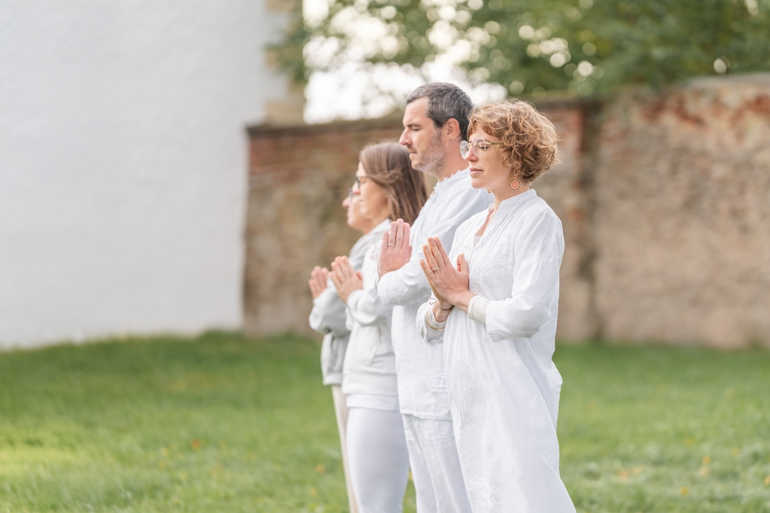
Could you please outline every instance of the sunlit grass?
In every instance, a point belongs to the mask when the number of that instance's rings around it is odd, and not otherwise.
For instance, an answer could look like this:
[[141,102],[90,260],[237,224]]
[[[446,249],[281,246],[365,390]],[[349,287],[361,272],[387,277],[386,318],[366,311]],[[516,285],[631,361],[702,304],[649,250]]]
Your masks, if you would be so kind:
[[[195,339],[144,339],[0,354],[0,513],[109,511],[114,512],[340,512],[348,510],[330,391],[320,385],[319,346],[306,339],[288,336],[254,341],[231,334],[211,334]],[[657,512],[770,512],[770,352],[728,352],[641,347],[591,346],[560,346],[556,361],[565,379],[559,423],[563,477],[580,513]],[[414,512],[414,496],[410,486],[405,511]]]
[[556,359],[565,380],[559,426],[562,455],[562,475],[579,510],[593,513],[628,512],[770,512],[770,353],[757,351],[738,352],[650,347],[560,347]]

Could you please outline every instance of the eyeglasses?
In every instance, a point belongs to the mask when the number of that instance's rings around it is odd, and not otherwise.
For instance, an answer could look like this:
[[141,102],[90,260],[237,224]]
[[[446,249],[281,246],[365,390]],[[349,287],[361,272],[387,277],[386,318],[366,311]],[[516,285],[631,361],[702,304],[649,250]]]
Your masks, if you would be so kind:
[[462,158],[466,158],[472,149],[474,154],[477,156],[483,155],[490,146],[504,144],[499,142],[497,143],[487,141],[483,139],[479,138],[469,144],[467,141],[461,141],[460,145],[460,149]]
[[348,192],[348,199],[352,200],[355,194],[353,189],[351,187]]
[[355,182],[358,187],[360,188],[362,184],[366,183],[366,181],[370,178],[366,176],[356,176],[355,178]]

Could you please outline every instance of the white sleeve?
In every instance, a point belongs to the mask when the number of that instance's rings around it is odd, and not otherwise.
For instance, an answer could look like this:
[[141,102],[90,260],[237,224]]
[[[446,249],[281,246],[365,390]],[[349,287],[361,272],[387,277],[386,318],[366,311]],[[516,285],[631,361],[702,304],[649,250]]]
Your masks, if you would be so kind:
[[435,344],[442,343],[444,331],[443,329],[439,330],[433,329],[428,323],[427,315],[430,315],[430,321],[435,327],[435,318],[432,314],[432,306],[428,301],[419,307],[416,319],[418,331],[422,340],[430,345]]
[[468,305],[467,312],[470,319],[486,325],[486,310],[489,299],[476,295],[471,298]]
[[377,249],[374,254],[366,257],[374,259],[365,262],[362,268],[362,272],[365,273],[364,280],[364,288],[354,291],[348,296],[347,305],[347,309],[350,319],[363,326],[372,325],[382,321],[382,319],[390,316],[392,312],[392,307],[384,304],[381,300],[378,293],[377,270],[377,262],[376,258],[379,252]]
[[486,307],[486,323],[487,331],[492,341],[499,341],[505,339],[531,337],[556,313],[552,309],[554,294],[558,294],[559,272],[564,245],[561,223],[553,213],[544,211],[524,221],[516,243],[514,258],[515,262],[512,271],[514,276],[511,296],[505,300],[489,301]]
[[326,334],[331,333],[335,336],[341,336],[346,335],[349,331],[346,326],[346,316],[345,305],[337,294],[334,286],[330,279],[327,284],[327,288],[317,297],[313,301],[313,307],[309,319],[309,323],[312,329],[322,334]]

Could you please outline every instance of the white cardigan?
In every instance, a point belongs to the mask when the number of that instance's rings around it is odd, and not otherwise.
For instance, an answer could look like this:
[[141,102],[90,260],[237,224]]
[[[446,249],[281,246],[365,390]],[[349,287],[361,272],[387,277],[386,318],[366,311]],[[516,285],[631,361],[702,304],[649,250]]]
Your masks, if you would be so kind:
[[383,304],[379,298],[377,289],[378,275],[377,267],[382,235],[390,228],[391,220],[385,220],[373,230],[378,240],[365,256],[361,269],[363,276],[363,289],[354,291],[349,295],[347,303],[347,325],[351,333],[343,368],[342,392],[346,394],[370,394],[398,396],[395,366],[395,358],[391,338],[391,320],[392,308]]

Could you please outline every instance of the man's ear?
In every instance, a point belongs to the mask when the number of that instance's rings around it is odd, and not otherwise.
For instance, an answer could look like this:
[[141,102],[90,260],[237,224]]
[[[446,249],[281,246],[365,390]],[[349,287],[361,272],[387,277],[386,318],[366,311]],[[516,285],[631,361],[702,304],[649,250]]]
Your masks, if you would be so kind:
[[460,129],[459,122],[454,118],[449,118],[445,123],[443,127],[444,132],[446,137],[451,140],[456,138],[459,140],[464,140],[464,135],[460,133]]

